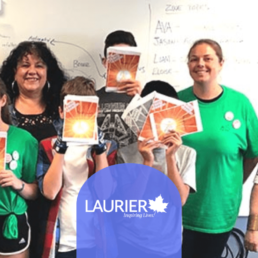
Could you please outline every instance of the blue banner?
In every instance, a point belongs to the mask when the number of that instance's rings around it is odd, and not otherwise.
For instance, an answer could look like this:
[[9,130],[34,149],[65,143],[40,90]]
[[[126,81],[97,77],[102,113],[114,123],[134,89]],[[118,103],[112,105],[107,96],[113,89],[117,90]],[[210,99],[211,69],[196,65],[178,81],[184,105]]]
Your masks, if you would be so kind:
[[86,257],[125,258],[129,257],[154,258],[164,257],[175,258],[181,258],[182,227],[181,216],[181,200],[177,189],[171,180],[161,172],[153,168],[144,165],[136,164],[120,164],[105,168],[95,174],[87,180],[81,189],[77,201],[77,257],[82,258]]

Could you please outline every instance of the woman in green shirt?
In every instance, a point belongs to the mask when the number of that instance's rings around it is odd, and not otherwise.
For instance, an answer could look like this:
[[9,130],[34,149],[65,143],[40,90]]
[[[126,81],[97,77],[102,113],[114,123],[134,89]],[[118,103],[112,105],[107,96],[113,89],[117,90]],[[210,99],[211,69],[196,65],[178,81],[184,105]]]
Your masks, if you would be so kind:
[[197,192],[189,197],[183,209],[183,224],[184,228],[183,237],[182,258],[220,258],[228,239],[237,219],[242,196],[242,187],[243,183],[256,164],[258,155],[258,122],[256,114],[249,100],[244,94],[218,83],[219,74],[223,67],[224,61],[221,47],[216,41],[208,39],[202,39],[195,42],[188,53],[188,64],[189,72],[193,80],[193,86],[179,92],[179,99],[188,102],[198,99],[203,131],[195,134],[188,135],[183,138],[184,144],[195,149],[197,153],[196,168],[196,184]]

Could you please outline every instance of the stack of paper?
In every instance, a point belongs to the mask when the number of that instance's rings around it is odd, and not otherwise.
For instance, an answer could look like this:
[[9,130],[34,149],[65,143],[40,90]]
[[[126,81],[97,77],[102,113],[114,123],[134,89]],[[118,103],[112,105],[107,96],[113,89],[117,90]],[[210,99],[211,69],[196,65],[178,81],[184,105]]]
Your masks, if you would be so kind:
[[7,139],[7,133],[5,132],[0,132],[0,171],[5,170],[6,157],[6,153]]
[[137,72],[139,62],[140,58],[140,51],[135,47],[109,47],[107,50],[107,74],[106,87],[106,91],[109,92],[113,91],[120,92],[118,89],[118,84],[124,80],[132,79],[135,80]]
[[154,92],[142,98],[138,95],[134,97],[124,112],[122,117],[135,134],[139,135],[139,140],[154,138],[156,140],[162,140],[163,136],[170,131],[173,130],[177,131],[182,136],[188,134],[202,131],[202,126],[199,109],[197,101],[193,101],[188,103]]
[[63,136],[63,140],[68,142],[90,144],[94,144],[98,143],[97,122],[98,104],[98,100],[99,100],[97,96],[85,96],[71,95],[67,95],[64,99],[64,117]]

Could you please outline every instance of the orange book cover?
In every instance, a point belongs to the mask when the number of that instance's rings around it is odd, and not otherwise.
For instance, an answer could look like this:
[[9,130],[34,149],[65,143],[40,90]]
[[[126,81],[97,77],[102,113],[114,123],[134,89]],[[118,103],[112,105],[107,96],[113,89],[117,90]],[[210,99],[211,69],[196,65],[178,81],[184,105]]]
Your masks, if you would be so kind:
[[106,91],[118,91],[117,88],[118,83],[122,81],[122,80],[131,79],[135,79],[136,77],[137,72],[140,59],[140,53],[137,49],[136,47],[109,47],[107,50],[107,72],[106,87]]
[[6,150],[7,136],[6,132],[0,132],[0,171],[3,170],[5,170],[5,164]]
[[153,104],[152,105],[150,109],[149,113],[147,117],[144,125],[141,131],[139,136],[139,140],[148,139],[148,138],[152,138],[156,135],[153,134],[152,123],[151,125],[150,115],[155,112],[160,112],[163,110],[184,104],[182,101],[172,98],[166,96],[155,92],[153,96],[154,96]]
[[66,95],[64,102],[64,117],[63,136],[63,140],[66,141],[76,142],[95,143],[97,142],[97,123],[98,101],[98,97],[94,96],[78,96]]
[[178,132],[182,136],[188,134],[197,132],[202,131],[202,125],[197,101],[193,101],[184,105],[174,107],[162,110],[162,111],[152,113],[150,116],[150,121],[152,128],[153,134],[156,140],[162,140],[164,135],[170,131],[170,130],[174,130]]

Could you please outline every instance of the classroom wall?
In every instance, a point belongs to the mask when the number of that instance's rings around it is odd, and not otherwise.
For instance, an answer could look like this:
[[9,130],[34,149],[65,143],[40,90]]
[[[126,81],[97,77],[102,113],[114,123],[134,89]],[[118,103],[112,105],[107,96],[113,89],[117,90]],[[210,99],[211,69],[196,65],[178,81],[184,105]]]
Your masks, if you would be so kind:
[[[225,57],[225,64],[220,76],[220,83],[227,85],[246,94],[252,102],[258,112],[257,76],[258,68],[258,39],[256,35],[258,20],[255,1],[248,0],[244,1],[234,0],[153,0],[96,0],[92,1],[78,0],[0,0],[0,61],[4,60],[15,46],[21,41],[27,40],[42,41],[46,42],[56,55],[63,67],[70,76],[82,75],[95,79],[98,89],[105,84],[105,70],[100,60],[103,55],[104,39],[109,32],[119,29],[131,31],[135,36],[142,53],[138,74],[138,79],[143,83],[155,79],[166,80],[179,90],[191,85],[192,81],[188,73],[186,56],[192,43],[199,38],[211,38],[217,40],[223,48]],[[248,215],[250,193],[254,172],[245,185],[240,215]]]

